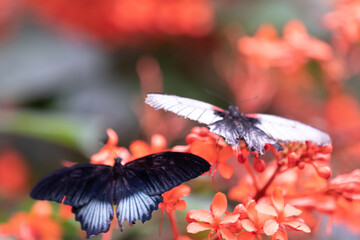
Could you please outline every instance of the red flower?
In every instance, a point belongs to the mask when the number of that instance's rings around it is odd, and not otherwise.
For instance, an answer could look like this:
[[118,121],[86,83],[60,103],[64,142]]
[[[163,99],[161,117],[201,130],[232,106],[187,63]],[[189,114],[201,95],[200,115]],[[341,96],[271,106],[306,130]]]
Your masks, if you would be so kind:
[[179,237],[178,230],[174,213],[175,210],[181,211],[186,209],[186,203],[184,200],[180,200],[180,198],[184,197],[190,194],[191,188],[185,185],[180,185],[163,194],[162,193],[163,198],[163,202],[159,204],[159,208],[161,209],[162,213],[161,221],[160,225],[159,234],[161,229],[164,211],[168,214],[172,229],[173,233],[174,239],[178,239]]
[[127,161],[131,156],[127,149],[123,147],[119,147],[117,146],[118,142],[118,137],[115,131],[111,128],[107,129],[108,139],[107,143],[105,145],[98,153],[94,154],[91,158],[90,163],[95,164],[103,164],[113,166],[115,162],[114,163],[114,158],[116,157],[120,157],[123,159],[122,163]]
[[269,236],[273,236],[274,239],[287,239],[287,229],[289,228],[293,230],[302,231],[308,233],[310,232],[310,228],[304,223],[302,219],[296,217],[300,215],[303,212],[289,204],[285,205],[285,201],[282,192],[282,188],[278,187],[273,190],[271,198],[274,207],[266,204],[257,204],[255,208],[256,208],[258,212],[275,217],[266,221],[265,221],[263,229],[265,234]]
[[129,148],[131,152],[135,158],[139,158],[150,154],[161,152],[166,150],[167,142],[164,136],[163,136],[159,134],[155,134],[151,137],[151,141],[150,145],[142,140],[138,140],[134,141],[130,144]]
[[203,128],[195,127],[190,134],[186,137],[186,141],[190,146],[190,152],[203,158],[209,162],[212,166],[212,174],[215,174],[218,169],[221,176],[227,179],[231,178],[233,173],[233,169],[231,165],[226,162],[234,153],[232,147],[226,145],[220,137],[214,134],[209,132],[208,128]]
[[240,213],[240,222],[241,226],[244,231],[240,232],[237,238],[239,240],[247,240],[245,239],[253,240],[256,238],[260,240],[262,239],[261,234],[263,234],[263,228],[265,221],[267,221],[270,217],[267,215],[260,213],[256,208],[256,203],[255,201],[248,198],[244,202],[245,205],[241,204],[237,205],[234,210],[234,213]]
[[117,45],[126,43],[129,44],[135,44],[143,41],[149,37],[158,38],[162,38],[167,35],[181,35],[202,36],[208,33],[212,29],[213,15],[213,10],[209,0],[196,0],[198,1],[186,0],[167,1],[159,0],[143,0],[139,1],[125,0],[104,0],[100,1],[78,0],[75,2],[69,2],[66,0],[29,0],[29,5],[39,16],[46,20],[57,21],[61,27],[65,27],[75,29],[93,36],[98,39],[103,40]]
[[0,224],[0,237],[15,237],[16,239],[27,240],[62,240],[62,229],[60,225],[51,218],[52,210],[50,202],[41,201],[37,201],[33,206],[30,213],[19,212],[15,214],[9,219],[7,223]]
[[340,175],[331,180],[328,184],[327,189],[327,193],[331,194],[335,194],[336,196],[340,195],[349,200],[360,200],[360,169],[356,169],[349,174],[346,174]]
[[210,207],[210,211],[204,209],[198,210],[190,210],[187,214],[187,221],[190,223],[187,227],[187,233],[196,233],[207,230],[210,230],[207,239],[212,235],[217,234],[219,239],[236,239],[236,235],[229,230],[229,225],[234,223],[239,219],[240,214],[236,213],[227,213],[227,201],[226,196],[222,193],[218,192],[214,197],[213,201]]
[[358,43],[360,40],[360,29],[359,31],[360,19],[358,18],[358,14],[360,7],[360,2],[356,0],[339,0],[335,2],[335,10],[325,15],[324,20],[325,26],[329,29],[334,31],[334,39],[339,46],[342,51],[347,52],[352,45]]
[[186,209],[186,203],[184,200],[180,200],[180,198],[182,198],[190,194],[191,188],[185,185],[180,185],[166,192],[162,195],[163,197],[163,202],[159,204],[159,209],[160,207],[161,211],[165,211],[169,213],[174,211],[175,210],[181,211]]
[[6,197],[11,198],[15,198],[27,191],[26,190],[29,172],[28,168],[22,156],[14,150],[8,149],[0,149],[0,194]]

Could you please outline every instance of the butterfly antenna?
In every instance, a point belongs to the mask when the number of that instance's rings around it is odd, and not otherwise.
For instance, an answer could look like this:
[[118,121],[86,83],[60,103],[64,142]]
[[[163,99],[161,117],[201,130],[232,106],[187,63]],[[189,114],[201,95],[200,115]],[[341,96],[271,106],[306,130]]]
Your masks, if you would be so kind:
[[161,236],[161,232],[162,226],[164,215],[164,211],[165,210],[161,209],[161,218],[159,226],[159,231],[158,235]]
[[207,88],[205,88],[205,90],[208,94],[213,96],[223,101],[229,105],[231,105],[227,99],[226,99],[222,96],[212,91]]

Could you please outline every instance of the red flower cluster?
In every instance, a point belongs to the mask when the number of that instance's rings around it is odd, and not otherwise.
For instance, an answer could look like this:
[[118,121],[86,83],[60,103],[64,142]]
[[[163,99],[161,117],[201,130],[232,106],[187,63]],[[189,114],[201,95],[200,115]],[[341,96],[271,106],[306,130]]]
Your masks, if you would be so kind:
[[227,203],[226,196],[220,192],[215,195],[209,211],[205,210],[192,210],[187,213],[187,221],[190,223],[187,228],[188,233],[197,233],[201,231],[210,230],[207,239],[217,233],[219,239],[225,239],[229,240],[234,239],[262,239],[262,235],[270,236],[274,239],[287,239],[287,230],[295,230],[309,233],[310,229],[299,216],[302,212],[289,204],[285,205],[282,193],[282,189],[278,187],[272,191],[272,204],[262,203],[256,204],[255,200],[248,199],[243,203],[236,206],[233,213],[227,212]]
[[100,39],[108,41],[118,45],[122,43],[132,44],[143,40],[145,36],[158,38],[167,35],[182,35],[200,36],[207,33],[211,30],[213,23],[213,10],[209,0],[199,0],[195,1],[187,0],[166,1],[160,0],[143,0],[139,1],[125,0],[78,0],[75,2],[70,2],[66,0],[28,0],[29,8],[35,11],[41,18],[57,22],[61,26],[76,29]]
[[13,149],[0,149],[0,195],[9,198],[16,198],[20,196],[26,192],[27,188],[27,183],[29,175],[29,171],[28,167],[25,162],[25,161],[21,155]]
[[0,224],[0,236],[5,238],[10,237],[15,237],[16,239],[27,240],[62,240],[62,228],[56,221],[51,218],[52,212],[51,203],[42,201],[37,201],[33,206],[29,213],[21,212],[15,214],[9,219],[7,223]]

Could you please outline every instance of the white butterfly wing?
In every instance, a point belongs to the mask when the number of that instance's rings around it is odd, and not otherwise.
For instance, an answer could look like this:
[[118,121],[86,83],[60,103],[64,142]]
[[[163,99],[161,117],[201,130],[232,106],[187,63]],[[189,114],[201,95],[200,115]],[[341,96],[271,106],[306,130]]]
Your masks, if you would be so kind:
[[260,129],[271,137],[279,141],[287,142],[298,141],[303,142],[308,141],[313,142],[319,145],[326,145],[331,143],[331,139],[328,134],[320,130],[305,124],[292,120],[272,115],[262,114],[246,114],[247,117],[252,117],[258,119],[259,123],[255,123],[255,127]]
[[152,93],[148,94],[145,100],[146,103],[156,109],[161,109],[172,112],[180,116],[194,120],[199,122],[205,124],[209,125],[213,123],[223,119],[218,113],[224,112],[224,110],[207,103],[200,101],[192,99],[171,95]]

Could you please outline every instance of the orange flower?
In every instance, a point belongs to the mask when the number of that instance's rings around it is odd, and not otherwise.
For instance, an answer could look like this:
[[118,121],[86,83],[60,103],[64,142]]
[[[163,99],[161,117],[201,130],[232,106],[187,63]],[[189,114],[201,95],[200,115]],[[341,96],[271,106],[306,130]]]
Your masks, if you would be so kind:
[[226,162],[234,153],[233,149],[229,146],[224,143],[222,139],[218,136],[209,132],[208,128],[201,128],[195,127],[191,132],[186,138],[187,143],[190,145],[190,152],[203,158],[209,162],[212,166],[212,174],[215,174],[218,169],[220,174],[220,175],[226,179],[230,179],[233,174],[233,169],[231,165]]
[[247,240],[245,239],[253,240],[256,238],[260,240],[262,239],[261,235],[263,232],[263,228],[265,221],[267,221],[270,217],[257,211],[256,207],[256,203],[255,201],[250,199],[251,198],[247,198],[244,202],[245,205],[241,204],[237,205],[234,210],[234,213],[240,213],[240,222],[241,226],[244,231],[240,232],[237,238],[239,240]]
[[337,43],[342,51],[346,52],[350,49],[351,45],[358,43],[360,40],[360,31],[359,29],[360,21],[358,17],[358,13],[360,9],[360,2],[356,0],[352,1],[352,0],[339,0],[335,2],[335,10],[325,15],[324,20],[325,26],[330,30],[334,31],[334,39]]
[[184,197],[190,194],[191,188],[185,185],[180,185],[166,192],[161,196],[163,196],[163,200],[164,201],[159,204],[159,209],[160,207],[161,211],[165,211],[169,213],[175,210],[181,211],[186,209],[186,203],[184,200],[180,200],[180,198]]
[[15,237],[16,239],[27,240],[62,240],[62,229],[60,225],[51,218],[52,209],[50,203],[43,201],[37,201],[33,206],[30,213],[26,213],[22,212],[14,214],[7,223],[0,224],[0,236],[7,237]]
[[28,178],[29,172],[28,168],[23,158],[19,153],[14,150],[10,149],[0,149],[0,194],[6,197],[10,198],[14,198],[26,192]]
[[360,169],[356,169],[349,174],[346,174],[340,175],[333,179],[328,183],[327,189],[327,193],[336,195],[336,197],[340,195],[349,200],[360,200]]
[[187,227],[187,233],[196,233],[207,230],[210,230],[207,239],[212,235],[217,234],[219,239],[236,239],[236,235],[229,230],[229,224],[235,223],[238,219],[240,215],[239,213],[227,213],[227,201],[226,197],[223,193],[219,192],[215,195],[210,207],[210,211],[204,209],[196,210],[190,210],[187,214],[187,221],[190,223]]
[[350,201],[344,198],[340,197],[336,203],[335,212],[332,219],[335,223],[342,223],[346,225],[353,233],[360,234],[360,200]]
[[144,141],[140,140],[133,141],[130,145],[129,148],[134,157],[134,158],[138,158],[151,154],[161,152],[166,150],[167,142],[164,136],[163,136],[159,134],[155,134],[151,137],[151,141],[150,145]]
[[284,28],[284,39],[291,49],[293,58],[292,59],[295,63],[296,61],[300,64],[303,64],[309,58],[322,61],[327,61],[333,59],[331,47],[326,43],[320,40],[313,37],[309,36],[306,29],[304,25],[301,21],[297,20],[293,20],[288,22]]
[[267,68],[277,66],[283,66],[286,62],[289,57],[289,46],[285,45],[283,40],[278,37],[276,29],[271,25],[265,24],[260,26],[257,32],[254,37],[243,37],[238,40],[238,44],[237,46],[239,51],[248,58],[248,60],[263,68]]
[[266,204],[257,204],[255,208],[258,212],[275,217],[264,222],[264,233],[269,236],[273,236],[274,239],[287,239],[287,227],[293,230],[302,231],[308,233],[310,232],[310,228],[304,223],[302,219],[296,217],[300,215],[303,212],[289,204],[285,204],[284,198],[282,192],[282,188],[276,187],[272,193],[271,199],[274,207]]
[[164,211],[168,214],[173,234],[175,240],[179,237],[174,211],[176,210],[181,211],[186,209],[186,201],[182,200],[179,199],[183,197],[189,195],[191,190],[188,186],[184,185],[180,185],[163,194],[162,193],[163,198],[163,202],[159,204],[159,208],[161,209],[162,213],[159,231],[159,235],[160,234],[162,223]]
[[61,27],[65,27],[79,30],[101,40],[117,45],[126,43],[131,44],[142,42],[150,37],[155,38],[162,38],[167,35],[179,35],[202,36],[208,33],[212,29],[213,21],[213,10],[209,0],[200,0],[196,1],[188,0],[167,1],[159,0],[143,0],[139,1],[125,0],[109,0],[95,1],[79,0],[70,3],[66,0],[29,0],[29,7],[45,20],[55,21],[59,23]]
[[128,160],[131,156],[127,149],[123,147],[119,147],[117,146],[118,142],[118,137],[115,131],[111,128],[107,129],[108,140],[104,147],[97,153],[92,156],[90,162],[90,163],[95,164],[103,164],[113,166],[114,164],[114,158],[117,157],[121,157],[123,160],[123,162]]

